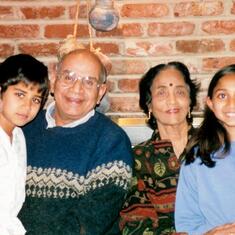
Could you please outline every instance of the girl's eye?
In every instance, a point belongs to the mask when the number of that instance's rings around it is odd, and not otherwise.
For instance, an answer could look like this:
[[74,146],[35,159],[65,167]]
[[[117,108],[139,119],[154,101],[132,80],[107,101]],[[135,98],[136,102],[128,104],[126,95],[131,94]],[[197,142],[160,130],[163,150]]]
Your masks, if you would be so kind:
[[220,99],[225,99],[226,98],[226,94],[222,93],[220,93],[220,95],[219,93],[217,97]]

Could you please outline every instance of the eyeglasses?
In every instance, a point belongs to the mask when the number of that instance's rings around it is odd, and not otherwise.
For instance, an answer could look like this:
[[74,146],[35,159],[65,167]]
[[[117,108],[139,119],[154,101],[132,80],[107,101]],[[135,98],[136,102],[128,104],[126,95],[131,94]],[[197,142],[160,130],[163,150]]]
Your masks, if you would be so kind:
[[100,86],[99,82],[98,82],[97,78],[90,76],[83,76],[85,77],[77,76],[77,74],[73,71],[66,70],[61,73],[58,77],[61,82],[64,86],[70,87],[74,85],[77,80],[80,80],[84,88],[89,89],[96,88]]

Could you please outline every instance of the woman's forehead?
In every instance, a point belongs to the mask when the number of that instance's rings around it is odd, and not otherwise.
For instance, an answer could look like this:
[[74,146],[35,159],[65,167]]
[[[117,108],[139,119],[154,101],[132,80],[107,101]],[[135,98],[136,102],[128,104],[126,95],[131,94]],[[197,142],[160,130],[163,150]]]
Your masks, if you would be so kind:
[[181,72],[177,70],[173,69],[169,69],[161,72],[157,75],[155,77],[152,85],[157,86],[165,86],[169,87],[176,86],[182,85],[180,86],[185,86],[187,85]]

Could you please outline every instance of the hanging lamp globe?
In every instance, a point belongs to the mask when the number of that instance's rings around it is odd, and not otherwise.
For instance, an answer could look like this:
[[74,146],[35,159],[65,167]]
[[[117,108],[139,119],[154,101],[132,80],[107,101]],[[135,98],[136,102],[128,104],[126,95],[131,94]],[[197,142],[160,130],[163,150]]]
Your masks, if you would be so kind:
[[119,20],[119,15],[118,11],[114,8],[114,1],[112,0],[96,0],[96,3],[92,8],[89,13],[89,22],[90,24],[95,30],[100,31],[110,31],[117,27]]

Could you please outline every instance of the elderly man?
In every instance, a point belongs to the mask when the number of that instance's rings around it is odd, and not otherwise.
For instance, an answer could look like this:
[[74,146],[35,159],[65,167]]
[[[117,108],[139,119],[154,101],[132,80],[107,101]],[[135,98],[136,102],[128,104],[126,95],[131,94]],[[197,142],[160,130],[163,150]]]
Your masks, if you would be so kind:
[[57,77],[52,82],[51,87],[56,101],[49,105],[46,111],[42,112],[35,121],[25,127],[24,131],[26,138],[28,153],[28,160],[26,194],[26,201],[20,213],[20,217],[29,235],[90,235],[119,234],[117,222],[119,213],[130,181],[132,161],[130,141],[124,131],[101,113],[95,111],[95,106],[99,103],[106,91],[106,71],[97,56],[88,50],[75,50],[64,56],[58,64]]

